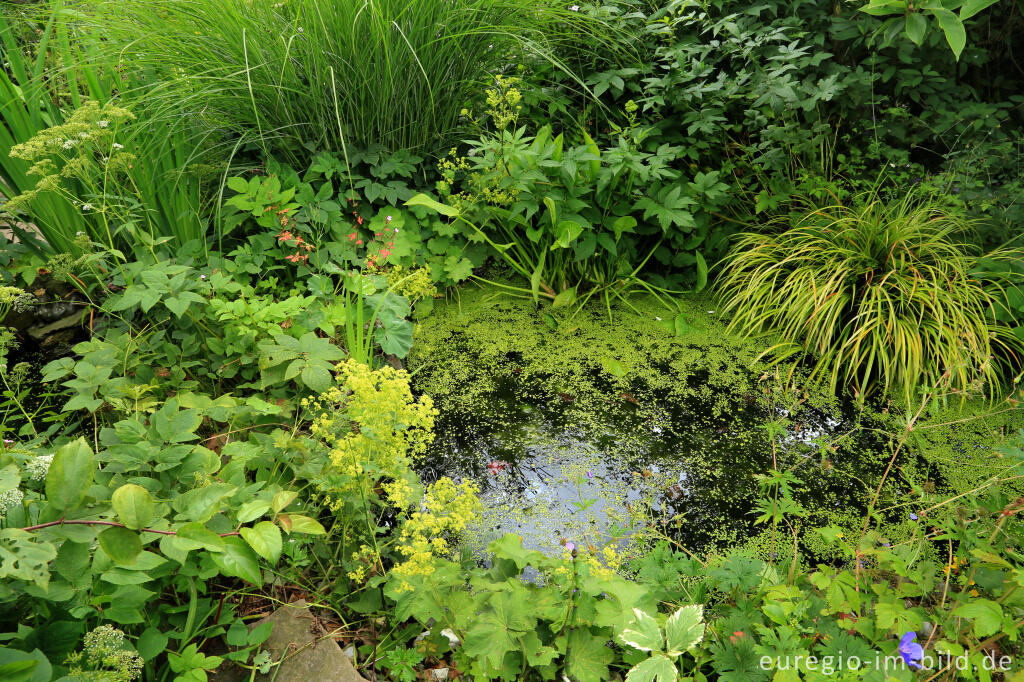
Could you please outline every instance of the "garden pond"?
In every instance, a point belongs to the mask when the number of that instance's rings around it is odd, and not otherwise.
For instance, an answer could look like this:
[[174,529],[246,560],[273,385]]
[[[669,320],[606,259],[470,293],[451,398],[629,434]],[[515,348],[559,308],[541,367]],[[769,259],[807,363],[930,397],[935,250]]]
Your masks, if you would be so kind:
[[[825,548],[817,534],[795,528],[782,543],[769,542],[771,531],[755,522],[760,491],[757,477],[775,468],[793,471],[801,481],[795,496],[806,511],[804,528],[856,524],[890,457],[887,436],[893,421],[885,404],[861,410],[851,401],[797,389],[802,369],[790,365],[771,367],[759,358],[764,346],[726,334],[722,323],[704,300],[688,299],[673,314],[653,300],[614,310],[611,326],[604,310],[585,311],[559,322],[532,304],[483,289],[466,289],[420,323],[409,367],[417,390],[431,395],[440,411],[435,439],[419,470],[426,482],[444,476],[476,480],[485,510],[466,542],[476,552],[508,531],[523,536],[525,546],[552,553],[566,546],[613,547],[616,555],[636,555],[658,537],[667,537],[698,553],[740,546],[757,554],[793,553],[794,533],[803,550],[817,557]],[[882,493],[905,493],[908,481],[954,490],[970,484],[992,461],[983,424],[975,435],[936,430],[925,447],[905,447],[895,462],[898,474]],[[906,523],[905,510],[889,510],[894,537]],[[973,444],[972,457],[964,459],[964,438]]]

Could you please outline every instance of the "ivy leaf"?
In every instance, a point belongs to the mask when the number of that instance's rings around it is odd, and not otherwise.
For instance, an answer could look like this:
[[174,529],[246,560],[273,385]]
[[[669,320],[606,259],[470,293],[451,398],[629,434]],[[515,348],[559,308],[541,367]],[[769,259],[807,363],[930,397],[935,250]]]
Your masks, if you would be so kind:
[[243,527],[240,531],[241,535],[253,550],[273,564],[277,563],[282,550],[282,540],[279,528],[269,521],[261,521],[251,528]]
[[703,615],[703,605],[688,605],[680,608],[666,621],[665,630],[667,652],[671,655],[678,655],[695,646],[703,639],[704,632]]
[[85,497],[86,493],[92,482],[94,473],[93,452],[82,437],[58,449],[55,454],[46,476],[45,487],[48,502],[59,511],[65,511],[79,505]]
[[639,609],[633,608],[634,619],[630,626],[622,631],[619,635],[619,639],[624,643],[642,651],[662,651],[664,647],[664,641],[659,626],[652,616]]
[[223,538],[225,551],[209,555],[225,575],[237,577],[252,583],[258,586],[262,586],[262,576],[257,557],[253,551],[241,537],[233,536]]
[[147,490],[138,485],[129,483],[121,486],[113,494],[111,500],[112,506],[123,524],[130,529],[137,530],[147,525],[153,518],[155,514],[155,503]]
[[566,669],[570,676],[582,682],[603,682],[610,678],[608,665],[614,660],[615,654],[606,644],[606,638],[592,634],[589,628],[574,628],[568,635],[566,655]]
[[142,550],[141,542],[138,533],[126,528],[118,527],[111,527],[99,533],[98,538],[99,543],[104,552],[116,563],[124,565],[131,565]]
[[678,672],[674,663],[665,655],[659,654],[641,662],[633,667],[626,675],[626,682],[675,682],[678,678]]

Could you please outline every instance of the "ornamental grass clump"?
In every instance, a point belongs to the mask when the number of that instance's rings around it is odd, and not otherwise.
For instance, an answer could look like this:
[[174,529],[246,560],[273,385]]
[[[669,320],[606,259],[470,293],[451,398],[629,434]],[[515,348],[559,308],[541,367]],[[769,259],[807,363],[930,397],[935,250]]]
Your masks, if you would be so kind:
[[992,322],[997,301],[969,271],[973,262],[971,248],[957,240],[973,226],[967,219],[950,214],[933,201],[912,196],[890,204],[870,194],[851,203],[809,208],[785,229],[779,232],[742,234],[726,258],[719,285],[726,313],[732,313],[730,328],[746,334],[775,333],[781,340],[768,351],[779,359],[804,351],[818,358],[811,377],[826,381],[832,388],[849,387],[860,401],[874,390],[891,391],[909,401],[922,389],[935,386],[953,391],[983,388],[991,394],[997,391],[1003,366],[1020,358],[1020,343]]

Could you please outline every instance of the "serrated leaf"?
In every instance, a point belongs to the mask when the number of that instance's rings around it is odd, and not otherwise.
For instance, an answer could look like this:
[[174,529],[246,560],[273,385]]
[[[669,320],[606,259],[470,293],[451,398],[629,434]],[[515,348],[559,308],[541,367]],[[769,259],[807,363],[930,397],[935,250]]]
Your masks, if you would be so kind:
[[643,661],[629,670],[626,676],[626,682],[675,682],[678,678],[678,672],[676,666],[667,656],[659,654]]
[[606,682],[610,677],[610,672],[608,666],[615,658],[614,652],[607,646],[605,637],[593,635],[587,627],[573,629],[568,636],[566,654],[566,670],[568,674],[580,682]]
[[1003,614],[1002,607],[997,603],[987,599],[972,599],[971,601],[954,609],[953,615],[971,619],[973,622],[975,634],[980,638],[985,638],[999,631],[1002,627]]
[[703,638],[705,627],[703,621],[703,605],[688,605],[680,608],[667,619],[665,627],[665,636],[668,655],[678,655],[690,649],[700,643]]
[[664,647],[664,641],[659,627],[654,618],[642,610],[633,608],[634,619],[630,626],[620,633],[619,639],[626,644],[642,651],[662,651]]

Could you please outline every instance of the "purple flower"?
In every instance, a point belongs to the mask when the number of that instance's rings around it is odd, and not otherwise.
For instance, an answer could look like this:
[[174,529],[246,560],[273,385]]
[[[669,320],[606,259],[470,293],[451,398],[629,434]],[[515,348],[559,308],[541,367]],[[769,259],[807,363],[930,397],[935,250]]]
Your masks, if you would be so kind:
[[912,668],[921,669],[921,664],[916,662],[923,658],[924,652],[922,646],[914,641],[917,636],[916,632],[911,631],[906,633],[901,637],[898,651],[904,662]]
[[592,471],[587,471],[586,474],[587,478],[592,480],[594,477],[594,475]]
[[575,544],[571,542],[567,542],[565,545],[565,549],[570,553],[575,550]]
[[914,513],[910,513],[909,516],[909,518],[913,521],[917,521],[919,517],[918,516],[918,515]]

